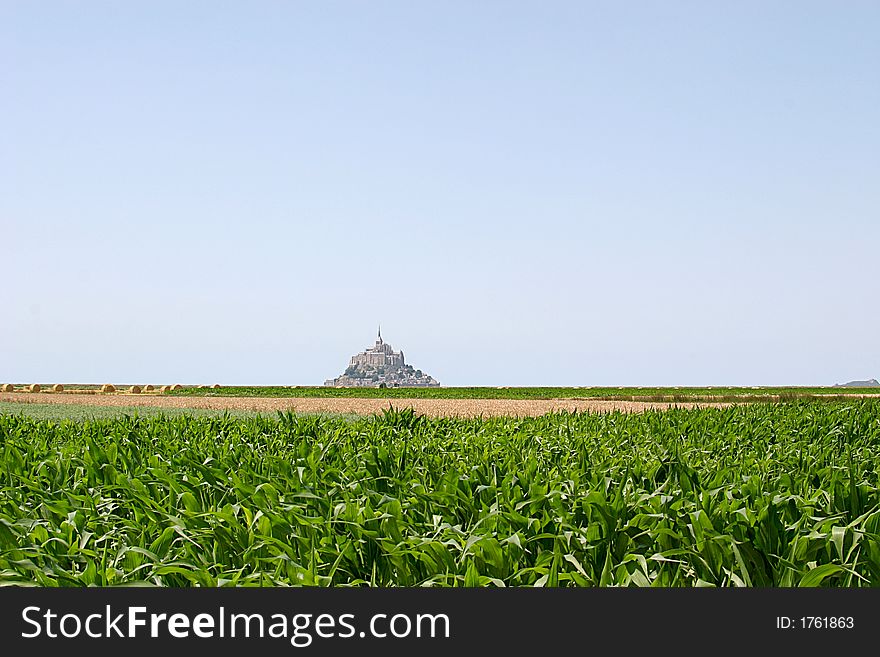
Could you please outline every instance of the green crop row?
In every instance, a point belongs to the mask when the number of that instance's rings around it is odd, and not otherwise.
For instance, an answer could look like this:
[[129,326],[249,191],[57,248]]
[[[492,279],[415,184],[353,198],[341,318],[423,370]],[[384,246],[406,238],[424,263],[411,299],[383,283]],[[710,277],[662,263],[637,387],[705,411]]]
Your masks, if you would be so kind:
[[425,586],[876,586],[880,580],[880,400],[841,402],[742,405],[728,408],[620,414],[552,414],[536,418],[430,419],[405,410],[357,420],[286,414],[270,417],[126,417],[75,422],[39,420],[20,415],[0,415],[0,583],[73,586],[147,583],[166,586],[284,585]]

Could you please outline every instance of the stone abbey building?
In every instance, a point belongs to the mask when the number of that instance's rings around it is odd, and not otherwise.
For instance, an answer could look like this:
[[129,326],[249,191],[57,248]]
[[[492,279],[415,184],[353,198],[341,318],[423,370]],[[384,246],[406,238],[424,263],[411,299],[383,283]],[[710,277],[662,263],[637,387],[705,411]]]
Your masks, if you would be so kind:
[[384,342],[379,328],[378,338],[373,346],[360,353],[353,356],[345,372],[339,377],[325,381],[324,386],[347,387],[383,387],[415,387],[435,387],[441,385],[434,378],[405,363],[403,351],[394,351],[391,345]]

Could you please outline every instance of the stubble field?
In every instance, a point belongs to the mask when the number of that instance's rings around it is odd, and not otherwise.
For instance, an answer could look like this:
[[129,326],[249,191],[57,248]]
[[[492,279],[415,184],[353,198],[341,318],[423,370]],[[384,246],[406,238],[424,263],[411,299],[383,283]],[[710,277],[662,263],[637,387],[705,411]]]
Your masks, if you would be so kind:
[[428,399],[341,397],[330,398],[314,397],[286,397],[186,396],[169,394],[135,395],[124,394],[28,393],[0,393],[0,401],[12,404],[44,404],[75,405],[83,407],[153,408],[178,411],[190,409],[271,414],[280,411],[311,414],[316,413],[370,415],[392,408],[399,410],[410,409],[419,414],[434,417],[538,416],[551,412],[567,411],[574,412],[605,412],[616,411],[639,412],[652,409],[665,409],[674,406],[686,408],[724,405],[724,402],[694,401],[639,401],[584,399],[494,399],[440,398]]

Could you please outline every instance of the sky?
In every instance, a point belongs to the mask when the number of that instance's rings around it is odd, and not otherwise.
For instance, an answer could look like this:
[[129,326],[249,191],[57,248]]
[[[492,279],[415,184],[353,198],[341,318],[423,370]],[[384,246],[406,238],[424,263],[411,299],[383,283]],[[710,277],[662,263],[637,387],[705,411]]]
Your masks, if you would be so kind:
[[880,3],[874,2],[256,2],[0,2],[0,382],[315,385],[342,373],[351,355],[373,344],[379,322],[385,340],[444,385],[825,385],[880,376]]

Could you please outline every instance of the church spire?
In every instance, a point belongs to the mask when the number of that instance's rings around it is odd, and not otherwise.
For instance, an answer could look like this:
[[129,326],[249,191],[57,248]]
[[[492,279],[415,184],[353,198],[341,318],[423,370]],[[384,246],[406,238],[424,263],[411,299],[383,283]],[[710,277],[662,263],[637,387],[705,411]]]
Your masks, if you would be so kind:
[[378,341],[381,345],[383,343],[381,335],[381,326],[379,323],[378,332]]

